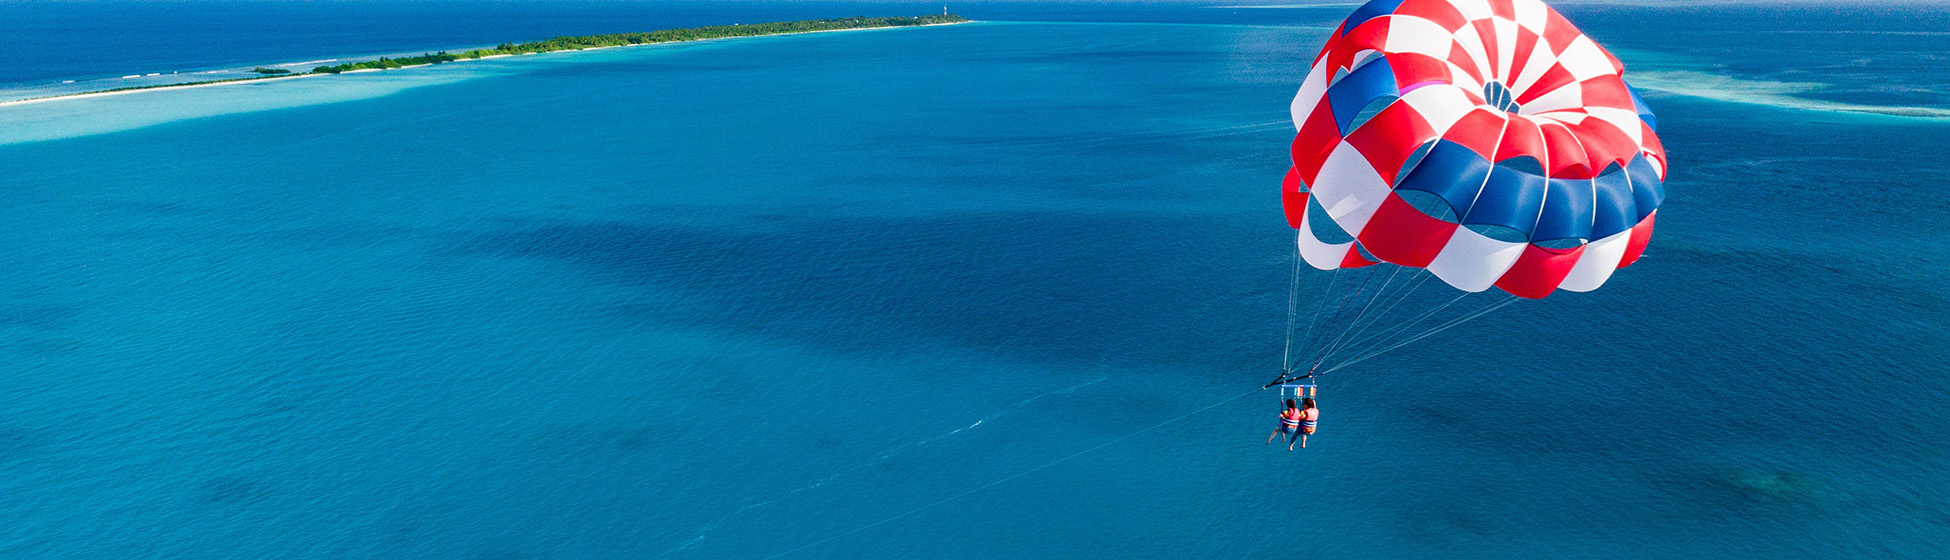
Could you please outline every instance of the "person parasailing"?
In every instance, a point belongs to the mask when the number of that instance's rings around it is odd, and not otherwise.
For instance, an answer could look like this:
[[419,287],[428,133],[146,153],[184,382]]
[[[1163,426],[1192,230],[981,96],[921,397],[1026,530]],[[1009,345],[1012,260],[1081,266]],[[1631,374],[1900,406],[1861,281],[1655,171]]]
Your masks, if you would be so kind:
[[1285,407],[1280,415],[1278,428],[1268,437],[1266,443],[1270,444],[1275,436],[1281,437],[1283,441],[1289,443],[1289,451],[1293,450],[1296,443],[1304,449],[1308,435],[1315,433],[1319,414],[1313,397],[1303,397],[1298,405],[1293,399],[1285,399]]
[[[1315,399],[1311,397],[1304,397],[1301,401],[1301,405],[1299,413],[1300,424],[1299,429],[1299,446],[1305,449],[1308,437],[1316,432],[1319,415]],[[1289,451],[1293,451],[1293,445],[1289,441]]]
[[1266,444],[1270,444],[1275,437],[1280,437],[1283,442],[1288,442],[1296,439],[1295,435],[1301,427],[1303,415],[1298,405],[1291,399],[1286,399],[1284,408],[1279,417],[1280,423],[1276,429],[1267,439]]

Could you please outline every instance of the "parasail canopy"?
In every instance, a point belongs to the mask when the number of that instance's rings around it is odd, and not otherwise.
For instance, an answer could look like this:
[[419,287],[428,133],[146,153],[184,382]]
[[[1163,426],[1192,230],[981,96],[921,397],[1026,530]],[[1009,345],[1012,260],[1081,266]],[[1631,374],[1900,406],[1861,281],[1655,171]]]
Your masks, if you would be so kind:
[[1605,283],[1614,270],[1636,262],[1650,238],[1668,164],[1650,111],[1623,79],[1624,64],[1539,0],[1374,0],[1356,10],[1326,41],[1290,108],[1298,133],[1292,145],[1292,165],[1283,184],[1283,201],[1290,226],[1296,227],[1300,256],[1313,267],[1325,270],[1366,266],[1380,262],[1425,269],[1454,288],[1477,293],[1493,286],[1523,298],[1542,298],[1557,290],[1590,291]]

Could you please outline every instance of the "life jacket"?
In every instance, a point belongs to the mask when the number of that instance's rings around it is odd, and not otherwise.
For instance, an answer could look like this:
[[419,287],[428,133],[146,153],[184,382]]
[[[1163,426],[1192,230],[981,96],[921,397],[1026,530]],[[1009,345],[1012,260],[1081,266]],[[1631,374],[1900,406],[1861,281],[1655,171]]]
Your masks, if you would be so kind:
[[1318,413],[1317,409],[1306,409],[1299,414],[1299,428],[1307,434],[1314,434],[1317,428],[1317,423]]
[[1293,430],[1302,427],[1303,423],[1302,417],[1305,415],[1298,409],[1286,409],[1281,415],[1281,422],[1283,427],[1289,430]]

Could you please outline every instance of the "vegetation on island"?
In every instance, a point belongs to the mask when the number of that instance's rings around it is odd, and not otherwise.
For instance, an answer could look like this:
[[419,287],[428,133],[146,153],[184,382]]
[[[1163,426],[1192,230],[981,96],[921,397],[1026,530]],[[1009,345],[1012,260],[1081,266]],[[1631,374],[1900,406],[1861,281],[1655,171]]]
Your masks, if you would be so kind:
[[362,70],[382,70],[499,56],[713,39],[859,29],[904,27],[969,22],[967,18],[950,14],[910,17],[857,17],[670,29],[646,32],[558,37],[545,40],[520,43],[505,43],[492,48],[475,49],[456,54],[444,51],[400,58],[383,57],[373,60],[318,67],[309,72],[294,72],[284,69],[260,67],[252,69],[256,76],[215,80],[135,86],[60,95],[54,97],[202,85],[338,73]]
[[913,17],[852,17],[848,18],[715,26],[630,33],[558,37],[545,40],[513,44],[505,43],[492,48],[476,49],[454,54],[443,51],[411,57],[389,58],[314,68],[313,73],[340,73],[357,70],[388,69],[498,56],[541,53],[598,48],[713,39],[856,29],[898,27],[965,22],[970,20],[957,15],[944,14]]

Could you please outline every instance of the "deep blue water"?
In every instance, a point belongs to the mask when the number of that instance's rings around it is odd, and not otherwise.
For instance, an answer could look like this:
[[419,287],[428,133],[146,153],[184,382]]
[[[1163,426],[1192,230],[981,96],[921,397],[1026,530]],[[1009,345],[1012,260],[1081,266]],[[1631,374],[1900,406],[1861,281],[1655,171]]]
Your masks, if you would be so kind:
[[[1261,445],[1278,405],[1258,388],[1279,364],[1291,249],[1275,193],[1292,133],[1285,106],[1340,8],[1234,10],[1188,6],[975,4],[954,11],[1000,22],[519,57],[398,71],[0,107],[0,356],[0,556],[27,558],[880,558],[1112,557],[1177,558],[1928,558],[1950,556],[1950,437],[1939,414],[1950,395],[1950,274],[1946,274],[1950,122],[1875,112],[1944,109],[1950,66],[1887,64],[1948,56],[1940,15],[1925,9],[1563,8],[1646,77],[1674,168],[1652,249],[1600,291],[1520,303],[1324,379],[1323,432],[1299,453]],[[648,5],[508,2],[480,16],[421,27],[347,17],[289,30],[204,33],[198,24],[248,31],[275,14],[328,11],[311,4],[0,4],[65,22],[2,45],[72,45],[78,28],[155,50],[0,64],[16,83],[116,74],[107,65],[197,68],[498,42],[526,36],[874,12],[857,4]],[[428,8],[359,4],[392,15]]]

